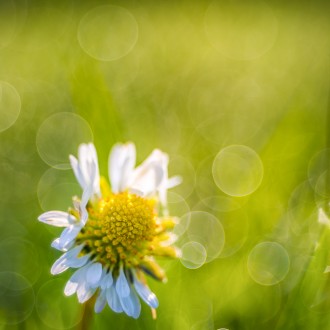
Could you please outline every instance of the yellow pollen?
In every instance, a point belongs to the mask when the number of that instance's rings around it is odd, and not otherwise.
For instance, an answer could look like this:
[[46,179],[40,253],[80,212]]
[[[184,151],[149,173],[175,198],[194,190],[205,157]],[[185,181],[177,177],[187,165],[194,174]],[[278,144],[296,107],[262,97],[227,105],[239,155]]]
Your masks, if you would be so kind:
[[110,265],[120,261],[129,265],[133,265],[137,263],[139,259],[148,253],[151,243],[157,234],[156,214],[154,208],[154,202],[133,194],[124,193],[114,194],[99,201],[98,205],[89,210],[90,217],[85,226],[77,236],[77,242],[86,244],[82,254],[90,253],[97,256],[98,260],[105,265]]

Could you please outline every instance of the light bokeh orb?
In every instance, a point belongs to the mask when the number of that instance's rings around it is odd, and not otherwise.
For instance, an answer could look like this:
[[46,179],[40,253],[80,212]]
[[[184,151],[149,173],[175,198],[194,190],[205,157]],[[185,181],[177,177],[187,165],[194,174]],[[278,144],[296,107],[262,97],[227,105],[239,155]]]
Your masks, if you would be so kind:
[[249,274],[254,281],[261,285],[274,285],[280,282],[285,278],[289,271],[290,267],[290,259],[288,253],[284,247],[278,243],[274,242],[264,242],[256,245],[251,251],[248,258],[247,265],[248,270]]
[[183,265],[187,268],[191,269],[195,269],[200,267],[205,263],[207,255],[207,253],[203,245],[197,242],[195,242],[191,241],[184,244],[181,248],[181,252],[182,254],[180,260]]
[[0,132],[4,131],[11,127],[16,121],[20,113],[21,107],[21,100],[20,96],[15,87],[10,84],[6,82],[1,81],[0,84]]
[[71,168],[69,161],[69,155],[71,154],[76,155],[78,147],[83,142],[87,143],[93,141],[93,133],[87,121],[80,116],[69,112],[61,112],[50,116],[40,125],[37,135],[36,142],[38,151],[40,156],[44,162],[53,167],[61,169],[67,169]]
[[78,41],[83,50],[90,56],[98,60],[105,61],[109,61],[116,60],[126,55],[132,50],[136,43],[138,38],[138,24],[134,17],[127,9],[117,6],[108,5],[97,7],[88,12],[81,20],[78,29]]
[[216,184],[223,192],[231,196],[241,197],[246,196],[254,192],[258,188],[262,181],[264,172],[263,168],[263,164],[258,154],[252,149],[243,145],[232,145],[221,150],[217,155],[214,160],[212,168],[213,177]]

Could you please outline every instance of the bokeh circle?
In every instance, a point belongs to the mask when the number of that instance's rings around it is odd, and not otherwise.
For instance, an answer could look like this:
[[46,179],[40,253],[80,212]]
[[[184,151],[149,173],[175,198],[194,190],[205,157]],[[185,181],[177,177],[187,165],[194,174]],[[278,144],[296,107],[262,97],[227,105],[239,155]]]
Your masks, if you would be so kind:
[[81,194],[81,189],[79,185],[74,176],[73,172],[69,170],[67,171],[60,170],[53,168],[49,168],[42,176],[39,181],[37,189],[37,193],[39,202],[42,209],[46,211],[53,209],[66,209],[71,203],[72,196],[77,196]]
[[249,274],[253,280],[259,284],[267,286],[276,284],[280,282],[285,278],[289,271],[290,267],[290,259],[287,251],[283,246],[276,242],[263,242],[256,245],[251,251],[248,258],[247,265]]
[[13,272],[0,272],[0,325],[13,325],[21,323],[29,317],[33,310],[35,303],[35,296],[34,291],[31,285],[27,279],[23,276],[17,273]]
[[85,119],[78,115],[68,112],[61,112],[50,116],[40,125],[37,135],[36,142],[38,151],[40,156],[44,162],[53,167],[61,169],[70,169],[69,156],[71,154],[76,155],[79,144],[83,142],[87,143],[93,141],[93,134],[89,125]]
[[254,192],[258,188],[262,181],[264,172],[263,168],[263,164],[258,154],[252,149],[243,145],[233,145],[224,148],[217,154],[213,162],[212,171],[213,177],[216,184],[223,192],[231,196],[241,197],[246,196]]
[[4,131],[13,125],[16,121],[20,113],[21,107],[21,99],[19,94],[15,88],[10,84],[6,82],[1,81],[0,84],[0,132]]
[[182,254],[180,260],[183,265],[187,268],[191,269],[195,269],[200,267],[205,263],[207,255],[207,253],[204,246],[197,242],[192,241],[185,243],[181,248],[181,252]]
[[90,56],[98,60],[105,61],[109,61],[116,60],[126,55],[132,50],[136,43],[138,38],[138,25],[133,15],[126,9],[118,6],[117,6],[108,5],[97,7],[88,12],[81,20],[78,29],[78,40],[83,50]]
[[63,291],[66,282],[62,279],[52,279],[44,284],[39,290],[37,294],[36,307],[37,312],[42,322],[47,326],[53,329],[69,329],[78,324],[81,320],[82,316],[80,304],[76,300],[76,296],[68,297],[64,296]]
[[[190,254],[189,261],[201,266],[201,262],[204,252],[200,245],[205,249],[206,253],[205,262],[209,262],[218,257],[224,248],[225,240],[225,233],[222,224],[215,216],[210,213],[202,211],[194,211],[186,214],[180,218],[180,221],[176,228],[175,234],[179,236],[178,246],[182,249],[182,248],[186,249],[188,256]],[[193,261],[194,256],[197,258]]]

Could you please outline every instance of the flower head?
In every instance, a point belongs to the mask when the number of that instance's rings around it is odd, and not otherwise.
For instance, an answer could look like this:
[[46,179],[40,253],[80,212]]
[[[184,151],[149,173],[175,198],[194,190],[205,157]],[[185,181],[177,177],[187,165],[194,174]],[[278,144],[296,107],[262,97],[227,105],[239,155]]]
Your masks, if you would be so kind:
[[53,275],[63,272],[69,268],[76,269],[63,290],[66,295],[76,294],[81,304],[96,294],[95,312],[101,312],[107,303],[114,312],[123,312],[136,319],[140,314],[141,307],[139,297],[153,309],[158,307],[157,297],[148,287],[145,274],[161,281],[166,281],[165,274],[154,258],[159,256],[174,258],[178,257],[178,250],[170,244],[175,240],[170,230],[175,225],[176,219],[168,216],[166,195],[168,189],[180,183],[180,177],[168,178],[168,155],[157,149],[140,165],[135,168],[136,154],[134,143],[116,144],[111,151],[109,158],[109,171],[110,185],[100,176],[96,151],[92,143],[79,145],[78,159],[70,154],[70,162],[75,175],[83,191],[81,198],[73,197],[73,206],[68,212],[58,211],[46,212],[39,217],[40,221],[54,226],[65,227],[59,238],[53,240],[52,247],[64,252],[60,258],[56,260],[51,269]]

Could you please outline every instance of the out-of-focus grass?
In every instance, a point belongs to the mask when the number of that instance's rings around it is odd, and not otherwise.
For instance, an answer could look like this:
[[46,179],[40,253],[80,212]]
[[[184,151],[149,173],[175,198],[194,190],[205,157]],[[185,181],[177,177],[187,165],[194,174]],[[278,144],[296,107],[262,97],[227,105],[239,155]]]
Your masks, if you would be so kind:
[[[35,220],[41,212],[55,208],[66,209],[70,204],[70,195],[80,193],[71,170],[57,169],[60,160],[67,159],[67,151],[75,153],[79,143],[92,138],[98,150],[101,173],[106,174],[108,153],[114,142],[131,140],[137,144],[139,163],[157,146],[170,154],[170,174],[180,174],[185,181],[170,194],[170,208],[180,216],[190,211],[201,211],[213,214],[222,225],[225,235],[224,248],[216,259],[196,269],[186,269],[178,262],[164,263],[169,280],[166,285],[150,282],[160,301],[157,321],[152,320],[150,311],[143,305],[141,318],[136,321],[107,310],[95,317],[93,329],[165,329],[326,329],[330,327],[330,296],[328,275],[323,273],[328,264],[329,228],[318,223],[318,207],[328,208],[329,194],[328,182],[329,160],[327,148],[329,34],[328,7],[322,2],[255,2],[231,1],[159,3],[131,1],[111,4],[127,10],[136,22],[136,31],[129,21],[113,20],[104,26],[96,20],[92,36],[82,45],[79,33],[84,37],[83,19],[87,13],[102,13],[110,8],[97,9],[109,2],[94,2],[30,3],[15,0],[0,4],[0,72],[1,88],[0,119],[0,189],[1,217],[0,246],[0,329],[69,329],[79,323],[81,313],[75,297],[64,298],[63,288],[69,272],[53,279],[48,270],[59,254],[50,248],[50,242],[60,232],[42,225]],[[229,196],[219,189],[212,176],[213,161],[220,150],[231,145],[247,146],[257,153],[264,167],[261,185],[246,196]],[[103,56],[122,51],[122,57],[111,61],[102,61],[85,53],[94,50]],[[17,100],[21,102],[21,110],[16,122],[5,130],[7,116],[17,110]],[[255,258],[251,251],[265,242],[276,243]],[[104,49],[98,50],[97,45],[108,32],[117,31]],[[43,130],[45,123],[60,113],[61,122]],[[210,234],[205,246],[218,246],[215,237]],[[228,183],[240,191],[238,176]],[[5,85],[9,84],[18,92],[11,95]],[[125,55],[125,41],[131,42]],[[123,10],[111,6],[114,12]]]

